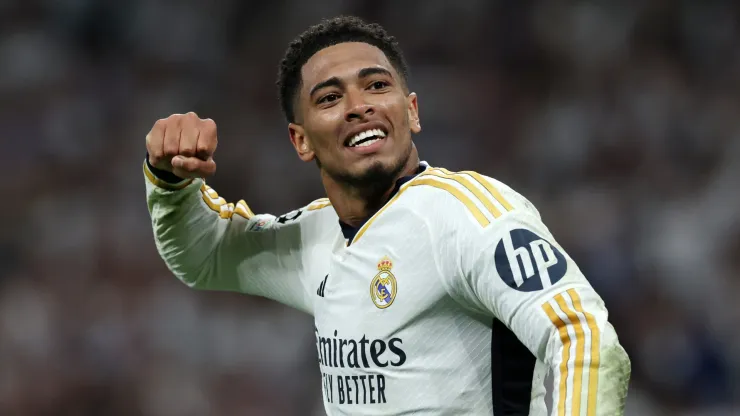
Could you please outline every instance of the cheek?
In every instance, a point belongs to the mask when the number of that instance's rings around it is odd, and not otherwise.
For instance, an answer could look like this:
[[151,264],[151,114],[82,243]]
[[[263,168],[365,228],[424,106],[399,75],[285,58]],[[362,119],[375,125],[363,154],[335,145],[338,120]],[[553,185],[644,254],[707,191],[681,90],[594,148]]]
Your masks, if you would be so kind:
[[316,115],[312,120],[311,124],[306,126],[307,131],[312,139],[313,146],[316,151],[320,151],[326,149],[331,149],[336,147],[337,138],[341,128],[341,117],[331,112],[326,111]]
[[388,114],[393,114],[393,121],[395,126],[399,129],[405,129],[409,128],[409,118],[406,100],[405,101],[405,97],[392,101],[388,109]]

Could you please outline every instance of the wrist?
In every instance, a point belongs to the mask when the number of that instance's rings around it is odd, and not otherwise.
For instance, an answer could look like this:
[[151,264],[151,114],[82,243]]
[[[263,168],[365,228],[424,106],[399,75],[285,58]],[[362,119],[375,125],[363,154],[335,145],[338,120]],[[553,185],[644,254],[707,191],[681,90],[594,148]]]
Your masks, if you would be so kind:
[[176,190],[184,188],[192,182],[192,179],[183,179],[171,172],[154,167],[149,161],[149,155],[147,154],[145,159],[144,168],[145,176],[156,186],[170,190]]

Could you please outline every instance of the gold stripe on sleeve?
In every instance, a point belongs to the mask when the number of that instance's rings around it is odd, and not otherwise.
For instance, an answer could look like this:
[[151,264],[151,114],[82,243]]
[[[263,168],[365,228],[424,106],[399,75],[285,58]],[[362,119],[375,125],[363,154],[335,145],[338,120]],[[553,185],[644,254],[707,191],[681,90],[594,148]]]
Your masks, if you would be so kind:
[[560,373],[558,407],[558,416],[565,416],[565,409],[567,394],[568,362],[570,358],[570,353],[571,339],[568,333],[566,324],[557,314],[548,301],[541,306],[544,310],[553,324],[557,328],[561,341],[563,350],[559,369]]
[[319,210],[332,205],[328,198],[322,198],[315,201],[308,205],[307,210],[310,211]]
[[586,341],[583,327],[577,314],[569,307],[563,294],[558,294],[554,298],[561,310],[567,317],[574,329],[576,340],[576,348],[574,364],[573,394],[571,402],[572,406],[571,415],[577,416],[581,416],[581,402],[583,385],[582,385],[585,357],[585,347]]
[[217,192],[212,188],[204,183],[202,183],[200,190],[202,195],[202,199],[209,208],[218,214],[221,219],[231,219],[235,213],[236,214],[246,219],[250,219],[256,215],[254,213],[244,200],[239,200],[236,204],[232,203],[227,203],[225,199],[219,196]]
[[239,200],[241,201],[238,201],[234,209],[233,213],[241,216],[247,219],[254,217],[254,213],[249,207],[244,200]]
[[[204,183],[201,186],[200,190],[202,194],[202,198],[208,207],[217,213],[218,213],[221,218],[229,218],[223,216],[222,206],[227,205],[226,201],[222,198],[211,188]],[[230,211],[227,208],[226,212]]]
[[589,383],[587,395],[587,416],[596,416],[596,400],[598,389],[598,382],[600,362],[600,334],[598,326],[593,315],[585,311],[582,306],[581,300],[576,290],[570,288],[567,292],[571,297],[575,309],[584,315],[591,334],[591,340],[590,363],[588,367]]
[[227,203],[225,199],[219,196],[215,190],[204,183],[200,189],[203,200],[209,208],[218,214],[221,219],[231,219],[234,214],[238,214],[246,219],[250,219],[254,214],[243,199],[236,203]]

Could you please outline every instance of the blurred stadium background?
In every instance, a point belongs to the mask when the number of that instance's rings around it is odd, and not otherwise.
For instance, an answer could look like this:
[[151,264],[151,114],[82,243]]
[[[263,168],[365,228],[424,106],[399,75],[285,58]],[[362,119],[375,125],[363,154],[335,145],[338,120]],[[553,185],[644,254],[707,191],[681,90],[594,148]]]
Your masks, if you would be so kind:
[[613,321],[634,362],[628,415],[740,415],[740,95],[740,1],[603,1],[377,0],[371,1],[5,0],[0,1],[0,134],[5,151],[0,158],[4,172],[0,254],[0,415],[158,416],[321,415],[320,384],[311,318],[267,301],[244,296],[190,291],[169,274],[154,247],[144,199],[144,137],[157,117],[193,110],[219,125],[218,175],[210,182],[226,199],[245,198],[255,211],[280,214],[324,195],[313,165],[302,165],[292,151],[276,97],[276,67],[289,41],[309,25],[334,14],[356,14],[385,25],[400,40],[412,68],[411,87],[419,94],[423,131],[416,139],[424,160],[453,169],[475,169],[508,183],[535,202],[560,243],[569,251],[607,302]]

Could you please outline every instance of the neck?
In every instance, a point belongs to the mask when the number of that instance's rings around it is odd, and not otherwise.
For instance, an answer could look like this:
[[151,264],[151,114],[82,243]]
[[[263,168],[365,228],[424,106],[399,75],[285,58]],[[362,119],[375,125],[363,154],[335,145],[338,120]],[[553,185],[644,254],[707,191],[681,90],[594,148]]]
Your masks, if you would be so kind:
[[359,227],[388,201],[398,179],[415,173],[419,166],[420,162],[417,150],[414,145],[409,158],[401,171],[387,183],[382,184],[378,187],[367,187],[359,188],[336,181],[322,170],[322,181],[329,199],[342,222],[353,227]]

